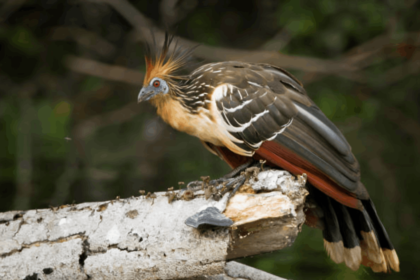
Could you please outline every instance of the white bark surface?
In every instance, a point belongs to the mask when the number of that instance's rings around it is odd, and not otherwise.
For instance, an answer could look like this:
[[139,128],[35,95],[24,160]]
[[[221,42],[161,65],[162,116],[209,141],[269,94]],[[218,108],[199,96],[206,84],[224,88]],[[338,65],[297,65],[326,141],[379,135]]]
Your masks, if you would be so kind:
[[[176,200],[169,204],[165,193],[156,193],[156,199],[141,197],[102,202],[97,202],[63,206],[58,209],[46,209],[0,213],[0,279],[71,279],[202,279],[197,277],[207,276],[220,277],[207,279],[242,279],[243,275],[228,274],[227,260],[274,250],[278,250],[292,244],[304,222],[303,205],[307,192],[303,187],[305,183],[304,176],[296,180],[285,171],[268,171],[259,173],[259,181],[252,180],[247,184],[266,191],[254,194],[251,188],[234,196],[226,207],[226,198],[216,203],[213,199],[205,200],[203,192],[199,190],[193,200]],[[185,219],[210,206],[216,207],[235,222],[230,228],[210,228],[198,230],[185,225]],[[261,278],[262,274],[256,278],[247,279],[281,279],[279,278]]]

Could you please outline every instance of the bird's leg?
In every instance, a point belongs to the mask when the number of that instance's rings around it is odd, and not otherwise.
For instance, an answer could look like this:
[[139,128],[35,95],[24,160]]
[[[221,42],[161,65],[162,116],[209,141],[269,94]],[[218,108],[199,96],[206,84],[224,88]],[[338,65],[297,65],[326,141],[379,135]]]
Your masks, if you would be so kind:
[[233,178],[236,176],[247,169],[249,167],[256,164],[256,162],[254,159],[250,159],[250,160],[243,164],[237,167],[231,171],[229,173],[218,179],[216,179],[209,181],[209,184],[212,185],[218,185],[224,182],[229,181],[227,180]]
[[252,165],[254,165],[258,162],[253,159],[250,159],[249,161],[237,167],[227,174],[222,177],[223,178],[232,178],[244,171],[249,167]]
[[188,182],[187,188],[194,190],[199,190],[200,188],[202,189],[207,185],[211,185],[213,186],[223,184],[224,182],[227,183],[231,181],[230,179],[234,178],[236,176],[252,165],[256,165],[257,163],[254,159],[250,159],[250,160],[243,164],[237,167],[231,171],[229,173],[218,179],[211,180],[210,181],[208,176],[203,176],[201,177],[202,181],[193,181],[189,183]]
[[[241,172],[240,176],[237,177],[228,184],[226,184],[226,189],[221,191],[221,196],[222,196],[227,192],[231,190],[232,190],[230,194],[229,195],[228,200],[235,195],[235,194],[239,189],[242,186],[246,183],[250,181],[249,180],[252,176],[256,177],[260,171],[260,167],[258,167],[258,162],[254,162],[252,165]],[[261,165],[261,170],[264,163],[260,161]]]
[[259,172],[262,170],[265,161],[252,161],[250,164],[244,165],[239,168],[234,170],[234,174],[238,174],[240,171],[240,175],[236,177],[226,179],[223,177],[213,181],[220,182],[222,179],[222,185],[217,187],[218,192],[214,196],[215,200],[219,199],[227,192],[232,191],[229,195],[228,200],[235,195],[235,194],[239,189],[243,185],[248,182],[251,177],[257,177]]
[[228,179],[227,178],[228,182],[224,183],[220,186],[220,185],[216,188],[219,192],[214,195],[215,200],[219,200],[222,197],[228,192],[232,190],[231,194],[229,195],[228,200],[235,194],[240,187],[244,184],[247,179],[245,174],[241,174],[241,175],[234,178]]
[[223,195],[230,191],[229,199],[236,193],[243,184],[249,180],[252,176],[256,177],[258,173],[262,169],[264,162],[252,159],[244,164],[234,169],[230,172],[224,176],[218,179],[210,180],[209,176],[201,176],[202,181],[193,181],[187,184],[187,189],[196,192],[194,191],[204,190],[206,199],[210,198],[212,195],[215,200],[219,200]]

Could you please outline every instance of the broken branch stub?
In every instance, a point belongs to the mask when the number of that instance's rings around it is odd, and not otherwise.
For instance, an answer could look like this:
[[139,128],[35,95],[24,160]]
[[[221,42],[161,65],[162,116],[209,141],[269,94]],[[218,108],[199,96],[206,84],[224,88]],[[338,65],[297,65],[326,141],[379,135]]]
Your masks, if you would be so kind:
[[[179,279],[203,276],[227,275],[226,264],[227,260],[281,249],[292,244],[305,220],[303,210],[306,193],[304,176],[296,180],[287,172],[270,170],[259,173],[257,179],[251,178],[226,205],[228,193],[219,201],[205,200],[203,190],[194,192],[194,198],[188,201],[177,198],[168,203],[168,193],[154,193],[154,198],[143,196],[135,198],[70,205],[49,209],[0,213],[0,279],[22,279],[35,276],[39,279],[138,279]],[[229,227],[207,227],[195,229],[186,225],[185,221],[190,217],[210,207],[215,208],[233,221],[233,225]]]

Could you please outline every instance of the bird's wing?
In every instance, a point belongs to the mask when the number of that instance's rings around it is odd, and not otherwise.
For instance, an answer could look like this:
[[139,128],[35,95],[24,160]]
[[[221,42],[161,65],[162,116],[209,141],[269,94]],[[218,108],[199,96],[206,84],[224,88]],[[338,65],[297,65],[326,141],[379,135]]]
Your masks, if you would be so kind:
[[238,79],[229,79],[229,83],[222,83],[214,90],[212,98],[217,106],[217,112],[229,134],[240,141],[235,144],[242,149],[251,152],[255,152],[254,156],[266,159],[270,162],[296,174],[307,173],[309,181],[325,193],[335,198],[344,204],[354,208],[359,198],[368,198],[367,192],[360,182],[360,175],[359,164],[352,153],[351,148],[342,134],[337,128],[321,111],[308,96],[300,83],[284,70],[268,65],[257,65],[238,63],[240,67],[235,68]]

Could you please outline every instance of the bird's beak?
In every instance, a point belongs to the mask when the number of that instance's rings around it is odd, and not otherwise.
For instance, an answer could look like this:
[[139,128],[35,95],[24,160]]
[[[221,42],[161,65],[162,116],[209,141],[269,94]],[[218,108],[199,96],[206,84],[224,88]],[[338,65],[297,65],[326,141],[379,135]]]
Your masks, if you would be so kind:
[[146,88],[142,88],[138,96],[138,103],[149,100],[152,96],[154,92],[153,90],[149,90]]

